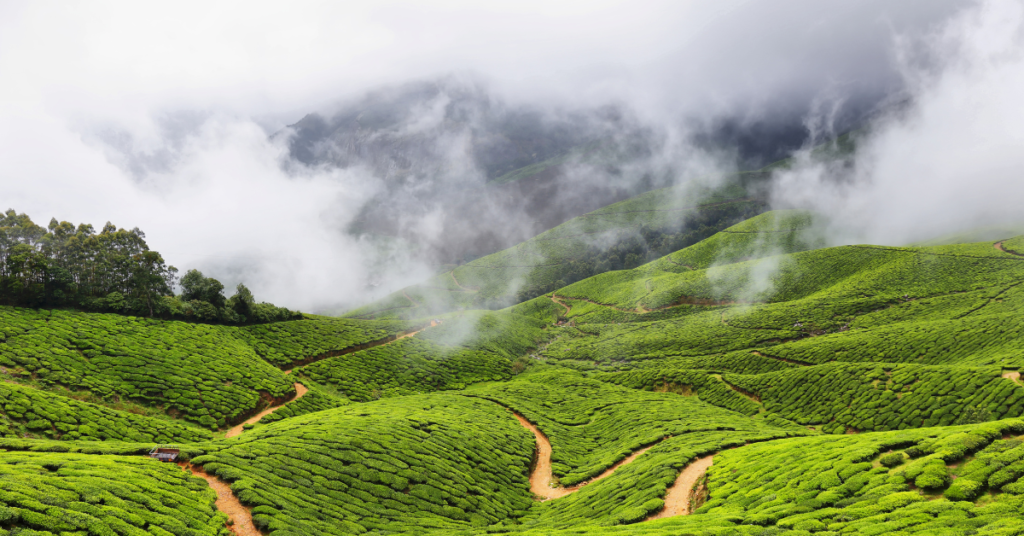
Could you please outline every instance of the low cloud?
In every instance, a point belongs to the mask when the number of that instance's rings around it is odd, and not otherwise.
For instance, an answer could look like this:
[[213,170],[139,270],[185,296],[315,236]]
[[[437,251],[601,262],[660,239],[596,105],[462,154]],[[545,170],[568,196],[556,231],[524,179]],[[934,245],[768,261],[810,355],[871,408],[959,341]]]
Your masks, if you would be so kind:
[[902,37],[897,48],[906,89],[901,98],[857,137],[858,150],[851,163],[821,162],[808,149],[797,155],[797,164],[792,170],[779,173],[774,194],[774,206],[808,208],[832,216],[832,242],[902,245],[982,226],[1024,224],[1020,209],[1024,196],[1024,150],[1024,109],[1020,104],[1024,89],[1024,4],[1017,2],[986,2],[961,14],[932,35]]

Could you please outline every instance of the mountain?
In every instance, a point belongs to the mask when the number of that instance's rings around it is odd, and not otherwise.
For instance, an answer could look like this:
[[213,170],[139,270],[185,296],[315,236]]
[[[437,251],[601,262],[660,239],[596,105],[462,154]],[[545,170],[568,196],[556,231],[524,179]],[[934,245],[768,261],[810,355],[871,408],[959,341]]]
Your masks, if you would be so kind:
[[[670,117],[656,124],[619,105],[573,108],[516,104],[491,93],[483,83],[450,77],[379,89],[320,113],[310,113],[276,135],[287,140],[290,157],[298,165],[358,170],[378,189],[346,230],[357,235],[397,237],[417,245],[418,255],[434,265],[459,264],[505,249],[578,216],[643,193],[677,183],[692,157],[681,158],[672,129],[687,133],[693,146],[710,155],[725,154],[740,162],[741,169],[757,169],[796,150],[811,139],[800,113],[780,113],[757,120],[736,118],[705,124]],[[850,113],[840,124],[844,131],[857,127],[864,114]]]

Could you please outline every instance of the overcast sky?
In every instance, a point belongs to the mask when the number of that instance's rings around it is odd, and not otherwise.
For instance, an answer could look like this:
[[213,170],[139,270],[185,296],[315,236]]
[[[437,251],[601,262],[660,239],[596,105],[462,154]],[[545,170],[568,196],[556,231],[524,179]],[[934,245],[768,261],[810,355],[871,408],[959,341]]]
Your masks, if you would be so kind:
[[[935,33],[972,2],[936,0],[823,2],[819,0],[517,1],[230,2],[0,2],[0,204],[25,212],[42,225],[50,219],[143,228],[152,246],[180,268],[216,266],[215,258],[255,258],[251,274],[217,274],[229,282],[245,276],[259,298],[295,307],[317,307],[317,298],[357,294],[365,274],[356,265],[364,244],[335,232],[377,188],[352,171],[314,170],[292,177],[281,171],[284,148],[268,140],[265,134],[376,87],[456,73],[478,77],[505,100],[548,106],[579,106],[621,102],[649,121],[681,116],[754,115],[806,109],[811,101],[873,98],[906,87],[908,61],[898,43],[905,37]],[[123,152],[162,156],[167,166],[141,175],[128,168]],[[405,274],[405,282],[424,276],[422,268]],[[177,118],[180,128],[167,130],[167,117]],[[316,297],[300,290],[316,288]]]

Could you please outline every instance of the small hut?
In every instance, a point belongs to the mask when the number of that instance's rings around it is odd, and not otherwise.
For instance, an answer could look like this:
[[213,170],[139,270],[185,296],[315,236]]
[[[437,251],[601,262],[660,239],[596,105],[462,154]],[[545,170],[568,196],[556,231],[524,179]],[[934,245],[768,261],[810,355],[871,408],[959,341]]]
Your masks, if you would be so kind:
[[176,461],[180,451],[176,446],[170,445],[163,445],[153,448],[149,453],[149,457],[154,458],[162,462],[172,462]]

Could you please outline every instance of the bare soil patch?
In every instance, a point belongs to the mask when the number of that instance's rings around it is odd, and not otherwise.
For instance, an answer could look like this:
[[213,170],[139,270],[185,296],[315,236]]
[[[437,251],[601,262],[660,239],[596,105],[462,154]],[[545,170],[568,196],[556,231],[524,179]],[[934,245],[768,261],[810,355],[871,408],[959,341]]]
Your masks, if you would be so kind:
[[667,493],[665,499],[665,506],[661,511],[647,518],[645,521],[681,515],[689,515],[691,511],[691,500],[695,493],[698,481],[703,477],[709,467],[713,466],[713,454],[693,461],[685,467]]
[[537,450],[530,477],[531,492],[545,501],[555,499],[566,496],[589,484],[610,476],[619,468],[633,461],[650,449],[653,445],[646,446],[636,451],[629,456],[611,466],[599,475],[575,486],[569,487],[554,486],[554,481],[551,464],[552,449],[549,440],[535,425],[531,423],[520,414],[513,412],[513,414],[520,423],[534,434],[537,442]]
[[226,432],[225,437],[228,438],[235,437],[241,434],[246,424],[254,424],[267,415],[275,411],[287,403],[298,399],[305,395],[308,391],[306,387],[300,383],[295,383],[296,395],[290,400],[281,404],[275,405],[268,408],[263,411],[230,429]]
[[263,536],[253,523],[250,509],[242,505],[232,492],[230,486],[226,483],[198,468],[186,462],[181,462],[180,466],[195,476],[202,478],[207,481],[208,485],[217,493],[216,506],[218,510],[226,514],[233,523],[227,526],[231,532],[238,536]]

